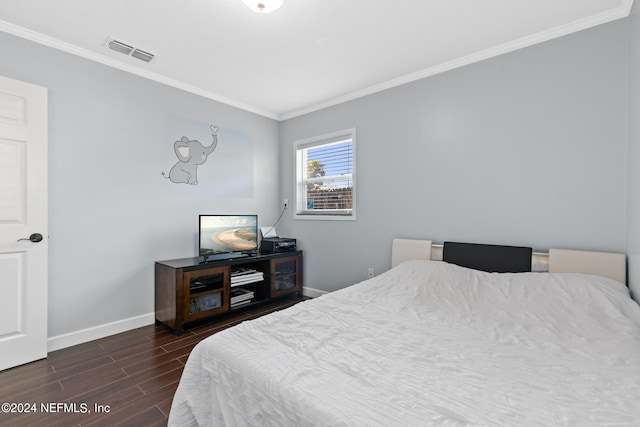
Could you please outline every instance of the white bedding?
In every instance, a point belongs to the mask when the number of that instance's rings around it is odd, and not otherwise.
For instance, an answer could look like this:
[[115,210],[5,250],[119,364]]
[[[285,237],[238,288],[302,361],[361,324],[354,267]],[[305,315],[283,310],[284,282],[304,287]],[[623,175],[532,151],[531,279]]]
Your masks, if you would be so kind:
[[629,298],[627,287],[615,281],[588,275],[535,273],[499,274],[476,271],[441,262],[411,260],[375,278],[217,333],[199,344],[190,355],[172,405],[169,426],[424,426],[431,425],[518,426],[593,425],[640,426],[640,307]]

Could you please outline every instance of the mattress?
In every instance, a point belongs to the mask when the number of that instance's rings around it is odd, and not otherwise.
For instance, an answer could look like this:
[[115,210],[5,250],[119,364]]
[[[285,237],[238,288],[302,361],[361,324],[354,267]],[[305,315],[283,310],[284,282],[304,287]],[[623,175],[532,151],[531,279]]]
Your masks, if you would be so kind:
[[623,284],[605,278],[571,273],[487,273],[437,261],[408,261],[375,278],[219,332],[198,344],[189,356],[168,417],[171,426],[385,426],[472,425],[476,426],[523,425],[640,425],[640,310]]

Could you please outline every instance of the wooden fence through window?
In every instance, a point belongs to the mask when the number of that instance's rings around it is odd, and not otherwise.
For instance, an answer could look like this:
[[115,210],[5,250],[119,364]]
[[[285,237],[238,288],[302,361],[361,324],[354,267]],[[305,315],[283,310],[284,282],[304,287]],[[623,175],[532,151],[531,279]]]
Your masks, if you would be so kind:
[[326,189],[312,189],[307,190],[307,200],[312,202],[314,206],[308,206],[308,208],[314,210],[337,209],[352,209],[352,187],[344,187],[346,188]]

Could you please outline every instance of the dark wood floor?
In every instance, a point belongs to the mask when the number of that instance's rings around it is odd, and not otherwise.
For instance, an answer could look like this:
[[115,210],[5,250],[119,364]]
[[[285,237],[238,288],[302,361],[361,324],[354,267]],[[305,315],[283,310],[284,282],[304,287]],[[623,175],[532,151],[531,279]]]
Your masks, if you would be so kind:
[[[201,325],[187,331],[177,338],[171,329],[161,325],[152,325],[49,353],[46,359],[0,372],[0,403],[35,404],[37,412],[16,414],[0,411],[0,426],[166,426],[171,403],[186,361],[193,347],[204,338],[238,323],[296,304],[301,299],[293,298],[280,300],[251,310],[236,312],[216,321]],[[42,413],[43,404],[49,408],[49,413]]]

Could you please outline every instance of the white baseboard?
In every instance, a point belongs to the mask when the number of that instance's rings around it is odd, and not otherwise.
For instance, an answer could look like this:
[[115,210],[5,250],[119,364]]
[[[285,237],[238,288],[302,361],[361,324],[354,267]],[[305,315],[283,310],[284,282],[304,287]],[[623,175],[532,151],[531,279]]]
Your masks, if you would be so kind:
[[48,352],[54,351],[95,340],[155,323],[155,313],[150,313],[93,327],[51,337],[48,338],[47,347]]
[[303,287],[302,292],[303,296],[314,298],[318,297],[327,293],[328,292],[312,288],[307,287]]
[[[95,340],[155,323],[155,313],[150,313],[97,326],[68,333],[55,336],[48,338],[47,348],[48,352],[54,351]],[[307,297],[315,298],[320,296],[328,292],[308,287],[303,287],[302,294]]]

